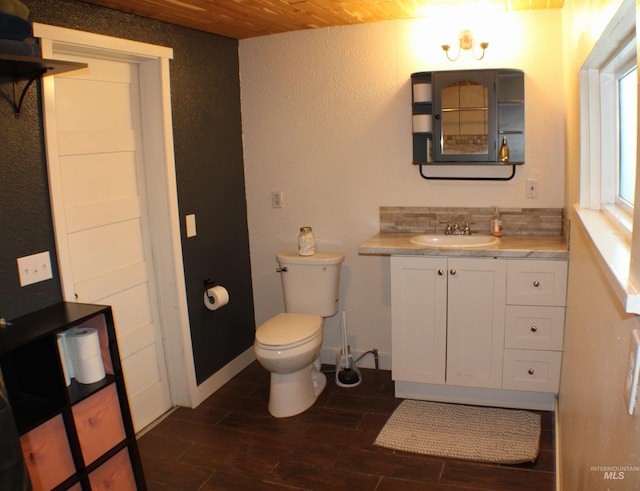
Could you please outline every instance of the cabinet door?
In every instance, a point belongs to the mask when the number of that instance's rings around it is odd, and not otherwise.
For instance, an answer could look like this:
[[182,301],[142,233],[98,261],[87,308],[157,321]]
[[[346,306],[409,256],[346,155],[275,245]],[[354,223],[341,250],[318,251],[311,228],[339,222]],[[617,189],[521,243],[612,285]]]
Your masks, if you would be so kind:
[[448,258],[448,327],[446,384],[488,388],[500,388],[502,381],[502,368],[504,337],[505,302],[506,288],[506,266],[504,261],[480,258]]
[[447,260],[443,258],[406,257],[392,256],[391,261],[392,346],[392,375],[395,380],[423,383],[445,383],[446,325],[446,279]]
[[433,82],[434,118],[433,122],[434,138],[434,154],[436,162],[497,162],[497,127],[495,86],[496,74],[495,70],[468,70],[462,71],[435,72],[432,76]]

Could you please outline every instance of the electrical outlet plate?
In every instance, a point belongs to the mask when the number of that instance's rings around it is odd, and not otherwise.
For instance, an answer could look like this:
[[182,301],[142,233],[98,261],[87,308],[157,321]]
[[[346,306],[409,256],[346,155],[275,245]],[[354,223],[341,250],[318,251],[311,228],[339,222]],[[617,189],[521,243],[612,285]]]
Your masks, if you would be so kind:
[[17,264],[20,282],[21,287],[53,278],[51,267],[51,263],[49,251],[48,251],[28,256],[17,258]]
[[527,188],[527,198],[532,199],[537,199],[538,197],[538,180],[534,178],[528,178],[526,182]]
[[278,190],[274,190],[273,192],[272,190],[272,207],[275,208],[282,208],[283,206],[283,195],[282,191]]
[[638,384],[640,372],[640,332],[638,329],[634,329],[631,334],[631,338],[629,354],[629,358],[625,386],[625,398],[628,414],[633,415],[634,413],[637,399],[638,389]]

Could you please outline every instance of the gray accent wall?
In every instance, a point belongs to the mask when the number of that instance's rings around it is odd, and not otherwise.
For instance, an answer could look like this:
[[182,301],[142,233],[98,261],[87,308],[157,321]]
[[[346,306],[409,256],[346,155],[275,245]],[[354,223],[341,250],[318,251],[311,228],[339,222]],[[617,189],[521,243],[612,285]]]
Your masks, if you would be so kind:
[[[175,53],[170,65],[174,144],[186,289],[197,380],[199,384],[252,345],[255,331],[245,197],[237,40],[148,19],[74,0],[22,0],[30,9],[31,21],[171,47]],[[20,119],[14,118],[11,102],[13,86],[9,80],[3,78],[0,87],[0,188],[2,192],[0,218],[3,245],[0,249],[0,317],[10,319],[53,304],[62,300],[49,198],[43,136],[42,113],[39,82],[28,90]],[[54,279],[21,288],[18,279],[16,257],[51,250]],[[225,308],[212,312],[203,306],[204,278],[210,278],[229,289],[231,301]],[[186,239],[184,216],[196,213],[198,236]]]

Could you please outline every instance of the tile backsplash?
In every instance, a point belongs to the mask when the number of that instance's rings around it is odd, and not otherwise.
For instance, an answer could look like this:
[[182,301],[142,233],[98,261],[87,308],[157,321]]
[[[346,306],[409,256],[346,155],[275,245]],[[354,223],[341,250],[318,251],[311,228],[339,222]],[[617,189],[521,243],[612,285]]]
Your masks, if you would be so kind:
[[[490,234],[490,222],[494,215],[494,207],[480,207],[476,208],[458,207],[380,207],[380,232],[413,233],[444,233],[448,222],[463,225],[468,222],[473,233]],[[504,235],[563,235],[564,229],[564,212],[562,208],[503,208],[497,207],[503,221]]]

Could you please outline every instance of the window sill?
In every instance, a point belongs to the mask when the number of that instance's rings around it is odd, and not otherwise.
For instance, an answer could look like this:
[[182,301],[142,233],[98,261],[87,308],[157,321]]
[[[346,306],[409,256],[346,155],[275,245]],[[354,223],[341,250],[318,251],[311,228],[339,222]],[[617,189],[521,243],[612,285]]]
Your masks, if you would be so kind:
[[627,313],[640,314],[640,294],[637,290],[629,281],[629,275],[631,251],[631,235],[628,230],[615,223],[607,211],[584,209],[575,204],[574,208],[580,224],[585,231],[595,251],[597,260],[616,296]]

